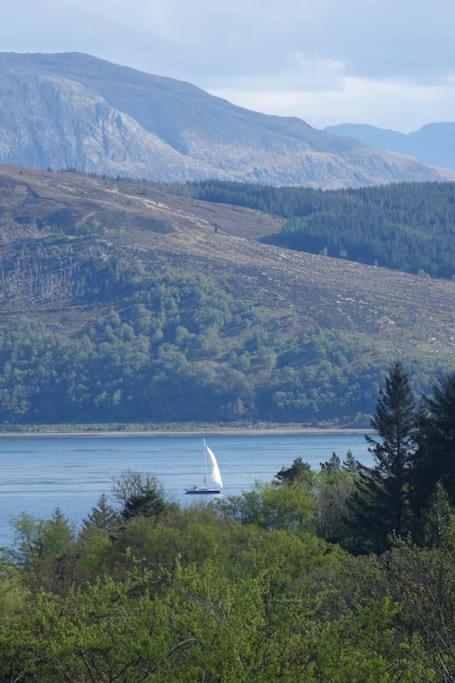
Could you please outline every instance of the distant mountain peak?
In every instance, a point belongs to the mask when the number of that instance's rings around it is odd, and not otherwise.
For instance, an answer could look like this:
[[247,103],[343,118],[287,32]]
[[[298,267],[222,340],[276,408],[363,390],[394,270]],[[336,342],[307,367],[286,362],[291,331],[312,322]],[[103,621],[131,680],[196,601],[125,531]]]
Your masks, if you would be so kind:
[[355,138],[361,142],[382,151],[390,151],[400,154],[411,155],[423,163],[436,167],[455,170],[455,122],[431,122],[412,132],[406,133],[382,128],[366,124],[355,124],[349,123],[330,126],[325,129],[330,134]]

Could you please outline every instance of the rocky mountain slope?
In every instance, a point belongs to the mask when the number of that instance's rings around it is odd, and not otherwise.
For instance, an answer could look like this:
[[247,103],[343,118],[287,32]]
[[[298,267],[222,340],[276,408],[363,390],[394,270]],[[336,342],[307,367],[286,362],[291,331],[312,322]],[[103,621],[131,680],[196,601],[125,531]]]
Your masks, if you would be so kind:
[[416,131],[407,134],[396,131],[363,124],[342,124],[325,128],[328,133],[343,136],[350,136],[372,147],[382,150],[392,151],[396,153],[410,155],[429,165],[455,170],[455,123],[446,122],[428,124]]
[[0,162],[46,168],[71,168],[114,176],[119,175],[161,180],[181,180],[215,178],[276,184],[306,185],[328,188],[377,184],[400,181],[421,181],[454,178],[453,174],[426,166],[414,159],[373,149],[356,140],[338,137],[313,128],[300,119],[264,115],[235,106],[188,83],[143,73],[82,54],[26,54],[0,53]]

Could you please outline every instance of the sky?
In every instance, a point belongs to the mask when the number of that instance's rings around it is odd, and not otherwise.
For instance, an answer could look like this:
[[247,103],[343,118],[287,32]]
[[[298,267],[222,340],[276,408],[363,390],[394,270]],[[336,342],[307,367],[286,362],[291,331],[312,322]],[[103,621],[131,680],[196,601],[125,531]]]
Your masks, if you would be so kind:
[[432,121],[455,121],[455,0],[264,0],[1,0],[0,51],[49,52],[80,51],[153,73],[189,81],[215,94],[252,109],[274,114],[297,116],[318,127],[344,122],[362,122],[407,132]]

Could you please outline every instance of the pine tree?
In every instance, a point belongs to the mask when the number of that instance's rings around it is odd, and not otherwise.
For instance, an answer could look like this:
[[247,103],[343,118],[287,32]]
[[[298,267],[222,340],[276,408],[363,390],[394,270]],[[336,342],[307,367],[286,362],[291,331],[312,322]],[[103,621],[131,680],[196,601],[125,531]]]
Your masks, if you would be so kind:
[[451,528],[453,525],[453,515],[449,501],[447,492],[441,482],[438,482],[423,517],[424,539],[425,545],[431,547],[439,547],[446,543],[450,534]]
[[101,530],[107,530],[112,528],[117,518],[117,515],[113,507],[109,504],[107,496],[103,493],[99,499],[96,506],[92,507],[91,511],[83,522],[83,529],[94,528]]
[[360,546],[363,550],[372,549],[380,553],[388,547],[391,536],[401,536],[407,533],[411,527],[409,496],[409,479],[415,448],[416,408],[413,394],[408,377],[400,363],[395,363],[385,381],[385,388],[380,392],[375,413],[371,421],[371,426],[379,434],[379,439],[368,436],[369,450],[373,455],[375,463],[372,468],[362,467],[357,478],[355,491],[349,503],[350,521],[360,539]]
[[53,512],[50,519],[44,523],[44,532],[43,536],[44,540],[43,544],[47,552],[57,555],[64,553],[69,546],[74,536],[73,528],[58,505]]
[[343,459],[342,468],[343,470],[351,473],[352,475],[360,471],[361,466],[358,460],[356,460],[351,450],[349,449],[344,460]]
[[450,504],[455,507],[455,373],[442,383],[435,387],[431,398],[425,398],[424,410],[420,413],[418,436],[418,445],[416,465],[413,475],[413,507],[415,515],[419,517],[428,504],[437,482],[441,482],[447,492]]

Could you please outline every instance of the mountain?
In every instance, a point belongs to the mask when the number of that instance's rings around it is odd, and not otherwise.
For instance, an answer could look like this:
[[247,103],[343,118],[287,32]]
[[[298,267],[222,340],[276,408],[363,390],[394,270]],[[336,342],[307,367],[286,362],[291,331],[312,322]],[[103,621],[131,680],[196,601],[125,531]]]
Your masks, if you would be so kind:
[[324,129],[331,134],[355,138],[365,144],[378,149],[391,151],[395,153],[411,155],[425,164],[455,170],[455,123],[446,122],[428,124],[416,131],[407,134],[391,130],[363,124],[342,124],[328,127]]
[[236,106],[187,83],[144,73],[79,53],[47,54],[0,53],[0,162],[47,168],[71,168],[102,174],[177,181],[211,178],[257,182],[278,185],[304,185],[330,188],[379,184],[390,182],[453,179],[454,175],[449,172],[427,167],[414,159],[373,149],[353,139],[341,138],[313,128],[300,119],[265,115]]
[[258,211],[175,195],[142,181],[105,179],[69,172],[49,172],[2,166],[0,174],[0,422],[111,422],[121,420],[295,420],[311,422],[344,421],[351,424],[372,409],[383,373],[397,355],[412,367],[420,388],[426,388],[434,373],[453,369],[455,282],[425,278],[330,257],[289,250],[260,241],[280,230],[281,220]]

